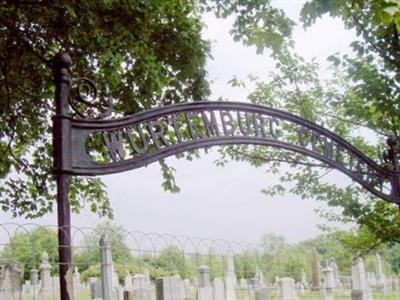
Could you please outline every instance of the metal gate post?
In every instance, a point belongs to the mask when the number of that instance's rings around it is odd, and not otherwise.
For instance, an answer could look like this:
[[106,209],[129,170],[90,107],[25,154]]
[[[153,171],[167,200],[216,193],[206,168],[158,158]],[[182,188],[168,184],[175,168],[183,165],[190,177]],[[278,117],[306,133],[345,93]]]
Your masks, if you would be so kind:
[[57,187],[58,236],[60,280],[60,300],[73,300],[73,276],[72,265],[71,242],[71,221],[69,195],[70,178],[66,171],[70,168],[71,138],[70,132],[71,128],[71,122],[68,115],[69,109],[68,99],[71,82],[70,76],[68,70],[72,63],[71,59],[67,53],[60,52],[54,59],[54,77],[56,89],[55,91],[56,113],[53,119],[53,153],[54,165]]

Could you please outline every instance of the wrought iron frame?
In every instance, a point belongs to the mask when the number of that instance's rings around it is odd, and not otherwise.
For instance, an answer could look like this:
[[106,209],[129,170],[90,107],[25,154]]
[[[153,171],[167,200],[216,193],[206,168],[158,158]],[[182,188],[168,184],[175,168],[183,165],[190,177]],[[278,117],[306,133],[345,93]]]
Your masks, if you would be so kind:
[[[77,89],[75,94],[71,93],[71,80],[68,70],[72,63],[70,57],[65,53],[60,53],[55,59],[56,113],[53,119],[54,167],[57,181],[60,273],[61,300],[73,299],[72,286],[72,274],[70,240],[70,206],[68,196],[70,176],[79,175],[92,176],[115,173],[138,168],[171,155],[198,148],[219,145],[243,144],[262,145],[294,151],[321,161],[341,171],[360,184],[366,189],[382,199],[395,203],[400,206],[400,172],[398,168],[399,152],[395,138],[388,139],[388,149],[383,155],[386,164],[381,166],[341,137],[323,127],[294,115],[272,108],[247,103],[219,101],[215,102],[207,101],[177,104],[154,109],[130,116],[113,119],[103,119],[112,115],[112,100],[103,96],[97,103],[98,93],[93,82],[83,78],[83,89],[88,95],[92,95],[91,99],[86,98],[81,89]],[[99,135],[108,155],[108,161],[96,162],[88,152],[87,146],[88,140],[94,135]],[[132,137],[131,132],[135,127],[144,144],[142,128],[147,128],[146,148],[153,151],[140,151]],[[286,140],[280,136],[279,132],[284,131],[284,126],[278,127],[283,124],[291,130],[298,130],[299,138],[295,142]],[[200,122],[203,133],[196,132],[195,126],[190,118],[194,116]],[[173,128],[175,136],[172,141],[167,138],[165,128],[169,126]],[[254,130],[251,134],[242,128],[245,123]],[[185,126],[188,136],[185,140],[180,129]],[[126,159],[126,152],[133,152],[137,150],[132,157]],[[130,143],[132,148],[127,151],[123,148]],[[78,118],[70,116],[72,108]],[[348,158],[346,163],[342,160],[344,156]],[[245,116],[244,123],[240,115]],[[389,191],[383,190],[383,184]],[[269,126],[269,132],[264,126]],[[236,117],[231,114],[236,112]],[[219,116],[218,122],[215,115]],[[152,147],[148,147],[151,141]]]

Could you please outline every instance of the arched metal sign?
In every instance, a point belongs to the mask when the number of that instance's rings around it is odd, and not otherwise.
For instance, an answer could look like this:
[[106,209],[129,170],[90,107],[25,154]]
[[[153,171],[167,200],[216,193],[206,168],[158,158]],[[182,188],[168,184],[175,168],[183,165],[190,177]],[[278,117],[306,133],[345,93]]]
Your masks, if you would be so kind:
[[[65,54],[60,54],[55,64],[56,78],[56,115],[54,119],[54,163],[57,176],[60,253],[60,272],[61,290],[62,299],[71,299],[67,294],[72,281],[68,282],[71,258],[69,243],[70,213],[68,197],[68,177],[72,175],[99,175],[115,173],[138,168],[163,158],[189,150],[217,145],[245,144],[269,146],[297,152],[321,161],[341,171],[360,184],[367,190],[383,199],[400,205],[400,172],[397,168],[399,152],[393,139],[388,140],[389,149],[385,152],[386,166],[381,166],[336,134],[318,125],[294,115],[268,107],[246,103],[220,101],[216,102],[205,101],[172,105],[154,109],[127,117],[112,119],[101,119],[111,115],[111,101],[105,100],[97,104],[82,96],[80,92],[70,93],[70,80],[68,69],[71,63],[69,56]],[[84,80],[82,86],[88,95],[93,92],[93,100],[96,100],[96,91],[89,80]],[[74,110],[78,118],[70,117],[70,107]]]
[[115,173],[140,167],[174,154],[189,150],[216,145],[243,144],[262,145],[291,150],[317,159],[343,172],[379,197],[393,202],[400,203],[397,186],[400,173],[382,167],[340,137],[324,128],[294,115],[271,108],[247,103],[231,102],[214,102],[204,101],[191,103],[177,104],[155,109],[124,118],[107,120],[69,119],[68,139],[70,143],[70,150],[64,159],[66,163],[61,171],[76,175],[99,175]]

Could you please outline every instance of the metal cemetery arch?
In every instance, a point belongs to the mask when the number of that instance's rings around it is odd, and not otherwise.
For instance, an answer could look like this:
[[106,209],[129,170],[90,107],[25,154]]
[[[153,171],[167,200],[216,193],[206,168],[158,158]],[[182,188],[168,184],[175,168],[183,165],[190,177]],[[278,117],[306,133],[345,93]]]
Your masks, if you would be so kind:
[[[54,149],[54,164],[57,182],[61,300],[73,299],[70,239],[70,209],[68,197],[69,183],[69,176],[78,175],[100,175],[120,172],[137,168],[177,153],[202,147],[218,145],[243,144],[262,145],[285,149],[306,155],[321,161],[341,171],[360,184],[367,190],[383,199],[400,205],[400,172],[397,167],[399,150],[393,137],[388,140],[388,150],[383,154],[387,165],[381,166],[340,137],[332,132],[311,122],[288,113],[271,108],[253,104],[234,102],[200,102],[176,104],[117,119],[101,119],[112,114],[111,100],[103,100],[99,105],[81,96],[79,89],[74,96],[70,91],[71,80],[68,71],[72,61],[66,53],[60,53],[55,60],[56,110],[53,129]],[[97,95],[95,88],[89,80],[83,79],[83,87],[87,93],[93,92],[93,101]],[[71,108],[81,118],[72,118],[69,113]],[[100,114],[95,115],[96,109],[100,109]]]

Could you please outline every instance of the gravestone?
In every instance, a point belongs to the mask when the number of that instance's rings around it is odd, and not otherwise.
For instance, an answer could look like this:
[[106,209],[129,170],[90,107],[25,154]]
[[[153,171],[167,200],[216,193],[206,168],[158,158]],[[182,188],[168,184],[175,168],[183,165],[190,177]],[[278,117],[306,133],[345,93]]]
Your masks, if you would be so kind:
[[332,260],[331,258],[330,264],[329,266],[333,269],[333,273],[335,285],[334,289],[338,290],[342,289],[342,283],[339,277],[339,271],[338,266],[333,258]]
[[320,273],[320,265],[319,258],[318,254],[316,250],[313,250],[312,255],[312,260],[311,264],[312,270],[312,281],[311,290],[315,291],[319,291],[321,287],[320,282],[321,282]]
[[231,283],[233,283],[235,287],[237,283],[237,279],[235,270],[234,259],[233,254],[228,254],[227,257],[227,267],[226,278],[229,278]]
[[234,280],[230,277],[226,277],[225,279],[226,299],[229,300],[235,300],[237,299],[236,292],[236,279]]
[[255,300],[268,300],[269,292],[269,291],[268,287],[262,286],[264,287],[260,287],[255,290]]
[[285,278],[280,278],[278,282],[279,294],[279,299],[282,300],[298,300],[298,299],[295,288],[295,283],[294,279],[287,277],[283,277]]
[[82,290],[82,286],[81,282],[80,275],[78,268],[79,267],[75,267],[74,269],[73,280],[73,287],[75,292],[80,292]]
[[132,276],[132,288],[135,289],[145,288],[149,289],[150,287],[150,282],[148,278],[145,274],[134,274],[136,275]]
[[384,272],[383,273],[382,262],[381,257],[379,253],[376,253],[376,282],[377,282],[376,286],[379,292],[386,294],[387,294],[387,284]]
[[257,265],[256,270],[255,278],[257,278],[260,286],[263,286],[264,284],[264,278],[263,274],[258,266]]
[[27,295],[30,294],[31,290],[31,285],[30,280],[26,280],[23,285],[22,288],[22,290],[23,294]]
[[352,268],[352,291],[351,296],[352,300],[371,300],[373,299],[371,290],[367,282],[365,270],[364,263],[363,259],[360,257],[353,263]]
[[189,279],[185,279],[181,282],[183,283],[184,296],[184,300],[194,300],[194,299],[196,296],[196,290],[191,284]]
[[226,300],[225,293],[225,285],[224,281],[220,278],[216,278],[213,282],[213,295],[212,299],[215,300]]
[[308,283],[306,278],[306,274],[304,270],[302,268],[301,273],[301,279],[300,283],[301,283],[303,289],[307,289],[308,287]]
[[142,289],[137,289],[125,290],[123,293],[123,299],[126,300],[151,300],[152,298],[151,291],[150,289],[140,288]]
[[197,295],[196,298],[198,300],[212,300],[213,298],[213,289],[211,286],[207,286],[205,287],[201,287],[197,288],[196,295]]
[[0,299],[10,299],[20,300],[22,296],[22,285],[23,269],[21,265],[16,263],[0,263]]
[[210,268],[207,266],[201,266],[198,268],[198,272],[197,283],[199,288],[203,287],[207,287],[210,286]]
[[36,299],[40,288],[39,283],[40,283],[39,280],[38,270],[36,269],[32,269],[29,271],[30,281],[30,294],[34,297],[32,298]]
[[184,291],[182,282],[179,276],[175,275],[176,276],[167,276],[160,278],[156,280],[156,299],[159,300],[182,300],[184,296]]
[[322,298],[325,300],[333,300],[333,293],[335,286],[334,269],[328,266],[327,267],[323,269],[324,279],[324,281],[322,293]]
[[132,282],[133,280],[131,275],[130,275],[129,271],[126,271],[126,274],[124,278],[124,289],[126,290],[130,290],[132,288],[133,282]]
[[43,252],[41,256],[40,275],[40,287],[37,299],[40,300],[53,296],[54,292],[53,279],[52,281],[51,274],[51,270],[52,268],[49,262],[49,257],[47,253],[48,252]]
[[35,286],[39,284],[38,271],[37,269],[31,269],[30,272],[30,280],[31,286]]
[[90,299],[95,300],[102,300],[102,285],[101,280],[91,277],[93,278],[89,278],[90,294]]

